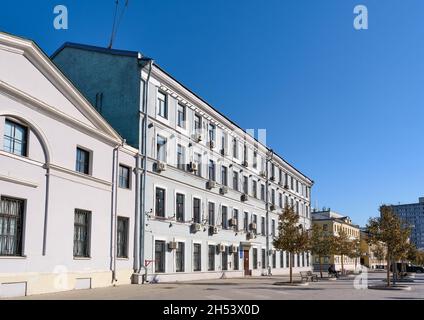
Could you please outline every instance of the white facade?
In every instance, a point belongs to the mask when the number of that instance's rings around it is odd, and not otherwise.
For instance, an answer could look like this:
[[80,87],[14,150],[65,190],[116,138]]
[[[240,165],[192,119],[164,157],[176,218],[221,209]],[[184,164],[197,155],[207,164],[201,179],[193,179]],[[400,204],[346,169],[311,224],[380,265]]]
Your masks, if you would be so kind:
[[[130,186],[133,178],[136,150],[122,144],[122,140],[85,99],[57,69],[33,42],[0,33],[0,194],[1,198],[0,217],[0,297],[106,286],[116,283],[130,283],[133,270],[133,257],[134,215],[135,192],[133,187],[126,189],[118,187],[119,175],[118,165],[125,165],[129,170]],[[85,256],[75,256],[75,210],[84,210],[84,218],[87,223],[80,233],[88,236],[81,246],[87,251]],[[76,159],[77,147],[89,153],[88,174],[76,172]],[[121,258],[117,258],[118,217],[129,218],[120,226],[127,224],[120,234],[120,244],[126,232],[126,254],[120,253]],[[10,149],[10,137],[7,132],[12,126],[14,131],[14,150]],[[19,137],[18,128],[24,128],[24,137]],[[11,214],[20,214],[18,221]],[[23,148],[19,143],[23,141],[27,144]],[[14,202],[19,209],[11,209]]]
[[[149,86],[147,112],[148,120],[146,140],[147,150],[147,160],[145,254],[149,281],[170,281],[226,277],[238,277],[250,274],[255,276],[268,273],[268,265],[272,274],[284,274],[289,272],[285,253],[275,252],[272,246],[272,234],[278,232],[278,215],[286,204],[295,206],[300,215],[302,224],[307,228],[311,226],[310,213],[310,190],[313,182],[277,155],[268,164],[269,199],[268,216],[266,203],[267,157],[270,153],[265,145],[257,141],[153,64]],[[302,270],[311,270],[311,262],[306,252],[304,257],[295,258],[295,272]],[[224,253],[217,251],[211,264],[212,257],[209,253],[209,246],[221,246],[238,248],[234,255],[230,249]],[[169,248],[172,242],[184,243],[184,263],[177,257],[177,250]],[[200,201],[200,231],[192,232],[195,224],[195,201]],[[226,228],[236,209],[238,213],[237,226]],[[201,249],[200,269],[194,252],[196,243]],[[201,173],[189,171],[192,162],[197,162]],[[251,222],[256,222],[256,234],[250,239],[251,226]],[[183,218],[178,222],[177,207],[183,207]],[[196,114],[201,120],[201,130],[196,129]],[[210,161],[214,161],[215,173],[209,174]],[[214,204],[214,219],[210,218],[210,203]],[[166,163],[166,169],[159,172],[156,167]],[[234,186],[234,171],[238,174],[237,182],[238,188]],[[183,204],[177,205],[177,194],[184,200]],[[248,179],[248,191],[244,190],[244,178]],[[214,187],[208,188],[209,179],[216,182]],[[245,212],[248,218],[247,231],[244,226]],[[222,166],[227,170],[226,178],[222,177]],[[146,67],[142,73],[142,78],[147,81]],[[164,139],[166,143],[163,150],[158,150]],[[216,233],[210,232],[212,226],[217,226]],[[179,117],[178,108],[186,115]],[[243,194],[247,195],[247,201],[242,201]],[[163,200],[164,210],[158,208]],[[211,124],[215,132],[210,134]],[[223,211],[228,214],[223,220]],[[254,183],[258,186],[255,194]],[[223,187],[227,191],[222,195]],[[272,201],[275,206],[271,211]],[[180,162],[177,158],[180,151]],[[197,140],[200,133],[201,141]]]

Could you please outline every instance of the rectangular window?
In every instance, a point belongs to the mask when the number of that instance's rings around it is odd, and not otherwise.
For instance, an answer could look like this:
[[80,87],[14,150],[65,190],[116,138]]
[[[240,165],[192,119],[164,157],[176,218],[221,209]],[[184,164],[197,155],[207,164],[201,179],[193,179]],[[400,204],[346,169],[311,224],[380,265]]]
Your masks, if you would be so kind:
[[4,147],[4,151],[18,155],[23,156],[27,156],[28,129],[24,126],[10,120],[5,120]]
[[248,161],[248,149],[246,143],[244,146],[243,152],[244,150],[243,155],[243,159],[244,161]]
[[166,119],[168,118],[168,111],[167,96],[166,94],[159,91],[158,93],[157,100],[158,115]]
[[253,223],[256,224],[256,228],[254,229],[254,233],[257,234],[257,216],[255,213],[253,216]]
[[302,267],[305,267],[305,254],[303,251],[302,256]]
[[215,254],[216,250],[215,245],[209,245],[208,248],[208,271],[214,271],[215,269]]
[[177,109],[177,125],[182,128],[186,128],[186,107],[180,104],[178,104]]
[[271,194],[271,201],[272,205],[275,205],[275,191],[276,190],[272,189]]
[[181,170],[186,170],[185,152],[185,147],[181,146],[183,145],[178,144],[177,147],[177,168]]
[[196,175],[200,177],[202,176],[202,155],[198,153],[194,153],[194,160],[196,164],[197,162],[197,168]]
[[265,269],[266,267],[266,251],[267,250],[263,249],[261,251],[261,258],[262,268]]
[[130,189],[130,173],[131,171],[129,167],[123,165],[119,165],[119,187],[122,188],[126,189]]
[[222,228],[224,229],[228,229],[228,210],[226,206],[222,206]]
[[273,252],[272,257],[272,268],[276,268],[276,252]]
[[290,266],[290,256],[289,252],[286,252],[286,268],[289,268]]
[[165,217],[165,189],[160,188],[156,188],[156,199],[155,204],[156,204],[155,216],[158,217]]
[[249,224],[248,219],[248,212],[245,212],[244,215],[244,231],[247,232],[248,232],[248,222]]
[[256,169],[257,169],[257,153],[258,152],[254,151],[253,156],[253,168]]
[[239,179],[238,172],[234,171],[233,172],[233,189],[237,191],[239,190],[238,183],[239,183]]
[[91,216],[91,212],[82,210],[76,209],[74,215],[74,244],[73,251],[74,257],[90,257],[90,234]]
[[195,114],[194,119],[194,127],[195,133],[200,135],[201,134],[202,124],[202,119],[200,115]]
[[271,167],[271,178],[275,179],[275,166],[272,162]]
[[23,217],[25,204],[24,200],[13,199],[5,197],[1,197],[0,206],[0,256],[22,256],[23,224]]
[[248,178],[249,177],[245,176],[243,178],[243,194],[244,192],[247,196],[248,192]]
[[157,135],[157,160],[161,161],[166,162],[166,151],[167,139],[159,135]]
[[272,237],[275,237],[276,235],[276,228],[275,221],[276,220],[272,219]]
[[266,230],[265,217],[261,217],[261,233],[264,237],[266,234]]
[[208,220],[210,226],[215,226],[215,203],[209,202],[209,204],[208,209],[209,207],[208,214],[209,212],[208,218],[209,222]]
[[257,198],[257,182],[256,180],[252,180],[252,193],[254,198]]
[[227,167],[223,166],[221,168],[221,184],[225,186],[228,186],[228,171]]
[[294,190],[294,179],[295,178],[291,177],[291,190]]
[[283,183],[283,172],[281,168],[279,168],[279,182],[281,186]]
[[201,223],[201,212],[200,210],[201,200],[197,198],[194,198],[193,201],[193,219],[194,223]]
[[283,196],[280,192],[279,194],[279,207],[282,208],[283,208]]
[[227,155],[227,141],[228,137],[227,133],[223,132],[222,134],[221,141],[221,145],[222,155]]
[[280,251],[280,268],[284,268],[284,251]]
[[117,257],[120,258],[128,258],[128,244],[129,232],[128,234],[129,228],[129,219],[127,218],[122,217],[118,217],[117,224]]
[[253,269],[257,269],[258,267],[258,255],[257,248],[253,248]]
[[234,270],[239,270],[239,254],[238,249],[237,251],[233,253],[233,258]]
[[76,171],[85,174],[90,174],[90,152],[78,147],[77,146],[76,163]]
[[184,272],[185,270],[185,266],[184,268],[185,262],[184,256],[185,250],[185,243],[183,242],[178,242],[177,248],[176,251],[176,272]]
[[193,250],[193,270],[196,271],[201,271],[201,244],[196,244],[195,242]]
[[215,143],[215,139],[216,129],[215,125],[211,124],[209,124],[209,141],[214,141]]
[[297,258],[297,265],[295,266],[300,267],[300,254],[296,254]]
[[222,270],[228,270],[228,261],[229,247],[227,246],[225,246],[225,248],[223,252],[222,253]]
[[264,201],[265,201],[265,185],[261,184],[261,200]]
[[155,243],[155,272],[158,273],[164,273],[165,271],[165,241],[160,240],[156,240]]
[[238,144],[237,139],[234,138],[233,141],[233,158],[239,159],[238,158]]
[[180,222],[184,222],[185,220],[185,195],[183,194],[177,193],[176,196],[176,220]]
[[238,209],[233,209],[233,218],[237,221],[237,225],[235,226],[234,227],[234,228],[237,232],[238,228],[239,220],[239,213]]
[[216,181],[215,170],[215,162],[212,160],[210,160],[209,163],[209,180],[214,181]]

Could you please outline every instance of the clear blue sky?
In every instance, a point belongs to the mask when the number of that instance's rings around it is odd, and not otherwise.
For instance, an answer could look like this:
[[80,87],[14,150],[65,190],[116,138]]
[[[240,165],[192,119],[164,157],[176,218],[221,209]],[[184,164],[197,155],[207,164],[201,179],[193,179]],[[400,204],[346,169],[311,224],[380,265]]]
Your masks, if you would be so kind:
[[[313,202],[351,216],[356,223],[364,224],[370,216],[375,216],[381,203],[415,202],[424,191],[424,0],[265,0],[129,0],[129,7],[117,36],[115,48],[137,50],[154,58],[162,67],[244,128],[266,128],[270,146],[316,182],[313,192]],[[49,55],[65,41],[107,46],[111,27],[115,0],[74,0],[38,1],[2,1],[0,16],[0,30],[34,39]],[[69,31],[58,31],[53,28],[53,6],[64,3],[69,8]],[[353,7],[358,4],[366,4],[369,10],[369,31],[356,31],[353,27]]]

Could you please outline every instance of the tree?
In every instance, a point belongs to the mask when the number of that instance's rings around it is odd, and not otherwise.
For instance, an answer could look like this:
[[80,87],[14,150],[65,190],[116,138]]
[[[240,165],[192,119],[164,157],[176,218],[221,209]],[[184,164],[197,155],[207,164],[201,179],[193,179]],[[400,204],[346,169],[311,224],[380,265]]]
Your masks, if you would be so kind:
[[293,207],[286,206],[279,218],[278,232],[278,236],[273,239],[273,243],[274,247],[278,250],[287,251],[289,254],[290,279],[290,283],[293,283],[292,271],[293,261],[293,255],[301,253],[309,249],[309,237],[308,233],[299,223],[299,215],[295,213]]
[[[404,223],[393,213],[393,209],[389,206],[384,205],[380,207],[380,217],[374,218],[370,218],[366,228],[369,234],[369,243],[376,244],[383,241],[386,245],[387,279],[387,286],[390,286],[390,266],[392,262],[395,262],[400,259],[403,259],[408,250],[408,241],[410,233],[410,229],[404,225]],[[394,267],[392,271],[396,271]]]
[[343,275],[344,273],[344,257],[347,256],[351,257],[353,250],[353,245],[347,233],[343,230],[341,230],[336,237],[334,248],[334,254],[342,256],[341,257],[341,266],[342,270],[341,271]]
[[355,259],[355,271],[357,268],[357,261],[364,253],[361,247],[361,243],[359,239],[356,239],[351,241],[351,251],[348,255],[350,258]]
[[386,259],[386,249],[382,242],[377,242],[373,247],[373,253],[375,257],[379,262],[379,264]]
[[323,278],[322,267],[322,258],[331,254],[334,250],[333,248],[335,243],[333,235],[327,231],[324,231],[323,227],[317,224],[313,224],[310,241],[310,250],[313,255],[318,257],[320,273],[320,277]]

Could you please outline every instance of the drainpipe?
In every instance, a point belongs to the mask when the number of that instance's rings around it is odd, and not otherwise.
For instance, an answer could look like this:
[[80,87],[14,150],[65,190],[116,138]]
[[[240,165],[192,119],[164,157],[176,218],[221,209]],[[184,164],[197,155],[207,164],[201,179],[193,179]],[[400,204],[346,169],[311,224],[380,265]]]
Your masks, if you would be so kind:
[[118,204],[117,197],[118,190],[117,186],[119,165],[119,148],[124,145],[124,141],[119,145],[115,146],[113,150],[113,164],[112,187],[112,233],[111,237],[112,243],[112,261],[111,265],[112,269],[112,284],[116,284],[114,283],[117,282],[116,273],[117,244],[117,202]]
[[269,244],[270,233],[269,228],[270,230],[269,222],[270,224],[269,213],[269,164],[270,162],[273,158],[273,150],[269,150],[270,155],[266,154],[266,207],[266,222],[267,220],[266,229],[266,266],[268,274],[269,276],[270,274],[269,251],[270,251],[270,242]]
[[44,225],[43,244],[42,251],[42,255],[45,256],[46,255],[47,239],[48,216],[49,208],[49,200],[50,180],[50,164],[48,161],[45,165],[46,173],[46,186],[45,193],[46,191],[45,198],[45,206]]
[[[141,167],[138,167],[138,174],[139,176],[141,171],[140,183],[141,182],[140,202],[141,207],[139,212],[140,216],[139,220],[140,224],[139,245],[139,250],[138,254],[139,258],[137,273],[140,273],[142,267],[144,269],[143,284],[147,279],[147,269],[144,263],[145,257],[144,253],[145,239],[145,216],[146,218],[145,209],[145,196],[146,184],[147,162],[147,118],[148,120],[147,112],[147,108],[149,93],[149,85],[151,74],[152,68],[154,61],[151,59],[149,59],[149,66],[148,75],[145,83],[145,87],[143,93],[143,97],[142,110],[139,112],[142,117],[139,140],[139,157],[141,160]],[[138,163],[140,166],[140,161]]]

